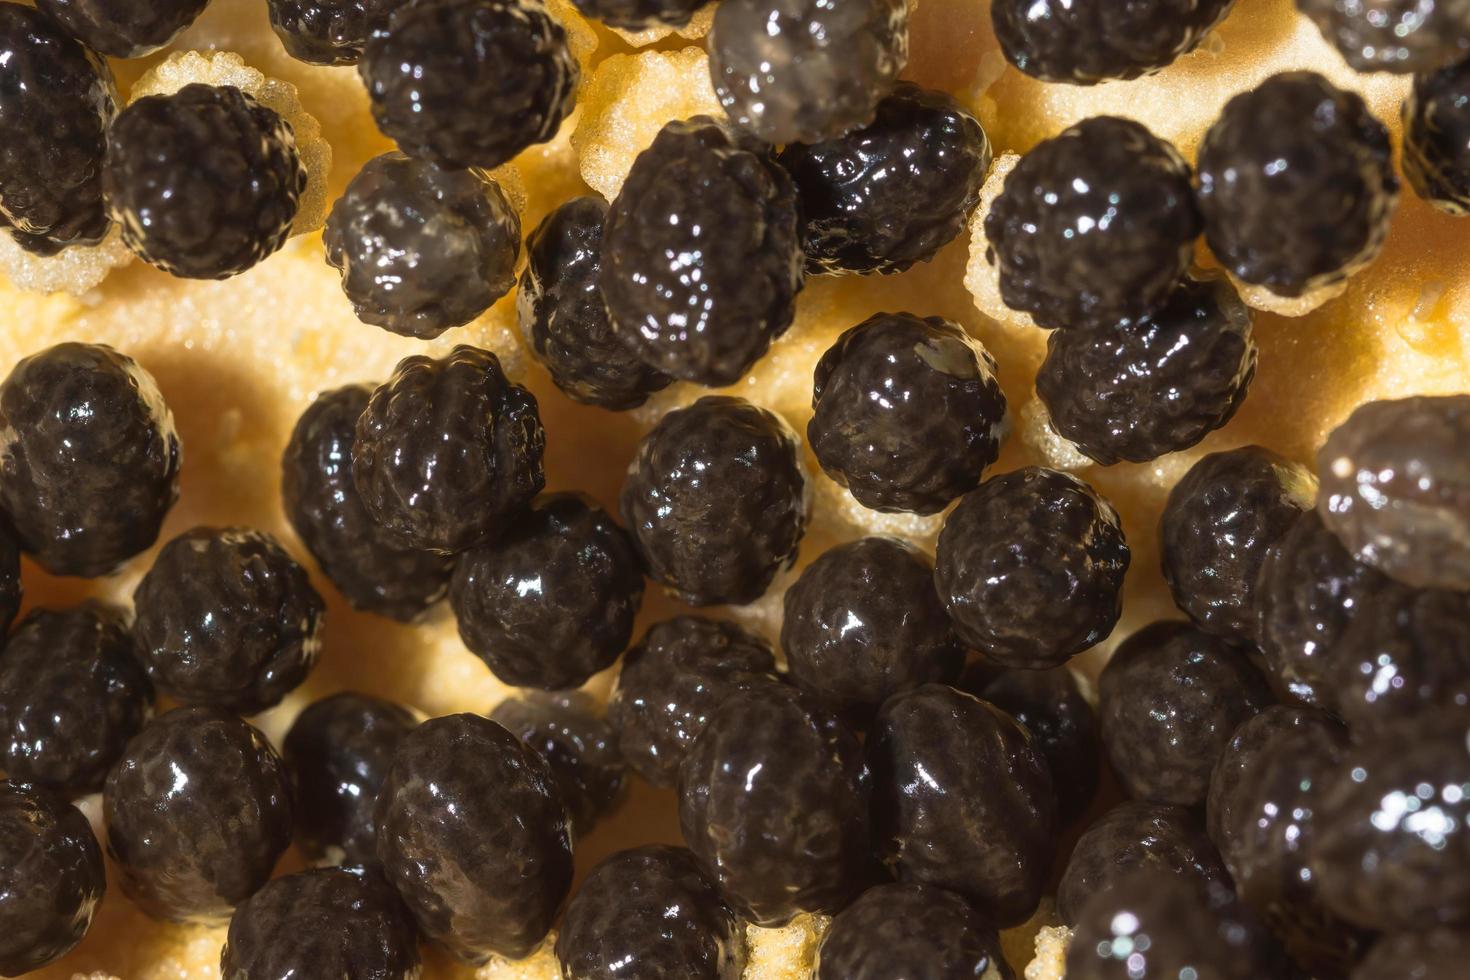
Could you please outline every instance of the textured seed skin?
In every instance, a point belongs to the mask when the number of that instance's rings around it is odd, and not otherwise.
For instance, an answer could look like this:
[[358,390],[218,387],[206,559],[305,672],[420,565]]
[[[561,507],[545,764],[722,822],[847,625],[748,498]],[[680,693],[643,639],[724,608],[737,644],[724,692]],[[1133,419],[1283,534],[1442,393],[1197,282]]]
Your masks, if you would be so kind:
[[138,58],[158,50],[170,43],[204,11],[209,0],[154,0],[148,3],[117,3],[110,0],[37,0],[37,6],[74,37],[97,53],[119,58]]
[[1297,0],[1297,8],[1318,27],[1327,41],[1335,46],[1349,65],[1359,72],[1385,71],[1404,74],[1435,69],[1470,52],[1470,3],[1459,0]]
[[410,156],[451,168],[500,166],[528,146],[549,141],[573,106],[581,69],[569,50],[564,30],[539,4],[517,0],[422,0],[397,6],[381,29],[369,32],[358,67],[370,95],[373,117],[381,131]]
[[504,531],[514,513],[526,505],[545,486],[542,459],[546,439],[535,398],[526,388],[508,381],[495,354],[460,344],[442,359],[416,355],[402,360],[389,380],[374,390],[358,422],[352,451],[354,481],[368,515],[411,548],[453,553],[487,542]]
[[221,922],[229,917],[233,908],[265,885],[278,858],[291,843],[293,807],[289,772],[263,735],[245,722],[217,707],[198,706],[175,709],[155,719],[132,741],[109,774],[103,799],[109,853],[120,869],[123,892],[152,917],[185,922]]
[[1317,491],[1317,479],[1308,469],[1268,449],[1254,445],[1207,455],[1194,464],[1169,493],[1159,527],[1162,571],[1176,605],[1201,629],[1237,644],[1255,643],[1257,612],[1256,583],[1269,547],[1289,530],[1301,514],[1312,507]]
[[400,540],[377,524],[364,507],[353,477],[352,451],[358,422],[373,389],[365,385],[350,385],[320,393],[298,420],[282,458],[282,495],[286,516],[317,564],[353,607],[411,623],[447,593],[452,566],[444,557],[433,552],[404,548]]
[[809,565],[785,594],[781,641],[792,681],[840,714],[868,718],[889,695],[930,682],[955,681],[963,664],[964,651],[933,586],[933,565],[922,551],[894,537],[868,537],[833,548]]
[[1009,175],[985,222],[990,260],[999,267],[1001,296],[1009,308],[1029,313],[1040,327],[1105,328],[1122,319],[1140,317],[1162,305],[1188,267],[1203,224],[1190,182],[1190,168],[1174,147],[1134,121],[1099,115],[1073,126],[1027,152]]
[[895,273],[930,259],[961,232],[978,203],[980,190],[992,160],[991,143],[979,122],[950,95],[900,81],[877,105],[871,122],[840,136],[811,143],[789,143],[776,158],[795,182],[803,219],[802,243],[808,273]]
[[143,260],[180,278],[226,279],[246,271],[279,250],[289,236],[307,179],[290,123],[236,87],[191,84],[172,94],[143,97],[122,110],[109,131],[103,185],[110,216],[121,228],[123,242]]
[[782,925],[799,912],[835,912],[848,904],[873,877],[869,808],[871,782],[860,742],[841,722],[795,688],[771,685],[735,691],[714,711],[679,768],[679,818],[684,840],[737,913],[760,925]]
[[1196,48],[1232,9],[1235,0],[1148,0],[1120,5],[1103,0],[1042,0],[1040,4],[1023,0],[995,0],[990,9],[995,34],[1008,61],[1027,74],[1045,81],[1089,85],[1112,79],[1130,79],[1155,73]]
[[1101,743],[1096,713],[1086,697],[1076,674],[1066,666],[1043,670],[1013,670],[1004,672],[972,693],[1008,714],[1026,729],[1048,763],[1058,803],[1058,827],[1068,824],[1086,809],[1097,789],[1101,757]]
[[1052,778],[1043,754],[1024,727],[993,705],[944,685],[930,684],[893,696],[881,708],[866,745],[873,776],[875,845],[886,867],[903,881],[921,881],[964,894],[989,920],[1004,928],[1022,922],[1034,912],[1042,895],[1055,842],[1056,800]]
[[1470,919],[1470,801],[1460,789],[1470,781],[1470,754],[1463,711],[1418,719],[1355,744],[1335,773],[1322,799],[1323,818],[1310,859],[1324,900],[1333,912],[1365,928],[1409,932]]
[[11,632],[0,655],[0,765],[11,779],[39,785],[71,798],[100,790],[109,768],[151,715],[154,696],[121,613],[98,605],[63,610],[33,609]]
[[935,583],[961,638],[999,666],[1034,669],[1056,666],[1108,636],[1121,613],[1120,590],[1130,555],[1116,511],[1087,485],[1069,474],[1037,467],[1028,467],[992,478],[964,497],[947,518],[938,540]]
[[641,563],[629,536],[607,513],[583,495],[566,493],[544,496],[495,543],[462,554],[456,565],[450,596],[461,639],[505,684],[554,690],[577,687],[613,663],[628,645],[643,592]]
[[320,632],[325,606],[303,569],[270,535],[250,529],[197,527],[166,543],[134,592],[136,642],[149,676],[160,691],[184,702],[215,705],[244,714],[253,714],[275,705],[304,679],[316,662],[321,646]]
[[876,105],[888,92],[908,60],[907,7],[903,0],[862,0],[835,5],[818,0],[725,0],[717,7],[708,43],[712,83],[723,107],[735,123],[768,143],[814,142],[837,137],[873,121]]
[[711,0],[572,0],[577,9],[587,17],[601,21],[610,27],[631,31],[637,31],[661,25],[673,27],[681,27],[688,23],[693,14],[707,5]]
[[1416,194],[1440,210],[1458,217],[1470,212],[1470,62],[1462,61],[1436,71],[1417,74],[1402,112],[1404,131],[1401,159],[1403,172]]
[[1037,394],[1046,407],[1054,429],[1099,463],[1144,462],[1193,446],[1232,418],[1247,394],[1255,373],[1257,353],[1250,312],[1226,277],[1204,279],[1186,278],[1154,313],[1094,331],[1058,330],[1048,336],[1048,352],[1036,379]]
[[1119,803],[1091,825],[1078,840],[1067,863],[1057,891],[1058,912],[1063,923],[1075,926],[1086,903],[1095,895],[1107,891],[1130,870],[1143,867],[1229,886],[1232,881],[1198,814],[1183,807],[1139,801]]
[[627,794],[626,765],[614,730],[600,714],[595,700],[587,692],[575,691],[548,693],[529,690],[518,697],[505,699],[491,713],[489,717],[546,758],[565,804],[574,841],[586,837],[597,823],[620,806]]
[[607,215],[599,282],[615,331],[646,364],[670,376],[714,387],[734,384],[791,324],[803,274],[798,208],[792,179],[774,161],[767,146],[706,116],[668,123],[635,161]]
[[456,714],[427,721],[401,740],[377,803],[377,853],[385,874],[410,908],[422,932],[465,963],[479,964],[494,954],[517,958],[527,955],[544,939],[571,884],[572,854],[565,810],[548,763],[499,725],[477,715]]
[[941,317],[922,318],[905,313],[875,315],[844,332],[819,361],[814,371],[813,416],[807,427],[808,440],[823,470],[867,508],[935,514],[955,498],[977,486],[985,468],[995,461],[1008,428],[1007,401],[995,376],[996,363],[983,346],[954,322]]
[[404,4],[404,0],[269,0],[268,6],[271,26],[289,54],[296,59],[313,64],[328,65],[356,65],[361,58],[366,41],[373,30],[382,26],[393,11]]
[[353,692],[339,692],[315,702],[302,711],[285,737],[283,756],[294,779],[297,847],[313,862],[364,866],[376,861],[375,802],[400,740],[418,724],[412,712],[401,704]]
[[650,845],[616,853],[595,867],[570,902],[554,947],[566,980],[621,980],[626,977],[677,977],[692,980],[740,980],[747,958],[743,926],[702,871],[690,850],[662,845]]
[[820,946],[815,980],[890,980],[897,977],[993,977],[1002,980],[1014,980],[1014,974],[1001,955],[998,935],[994,927],[959,895],[921,882],[901,882],[875,886],[835,917]]
[[1382,247],[1398,192],[1387,131],[1355,93],[1343,91],[1313,72],[1288,72],[1273,76],[1252,90],[1233,97],[1204,137],[1198,153],[1199,206],[1205,217],[1205,237],[1216,258],[1241,281],[1262,285],[1282,296],[1295,297],[1341,281],[1370,264]]
[[1294,959],[1314,976],[1343,976],[1362,955],[1366,937],[1325,911],[1309,861],[1317,825],[1332,817],[1321,809],[1326,782],[1334,776],[1348,748],[1347,730],[1340,723],[1319,709],[1281,705],[1268,707],[1239,726],[1212,774],[1207,807],[1209,831],[1234,879],[1237,892],[1279,936]]
[[0,630],[8,630],[19,610],[23,594],[23,586],[20,563],[21,547],[15,531],[7,517],[0,517]]
[[221,957],[221,980],[247,980],[302,977],[342,977],[357,980],[416,980],[420,969],[417,928],[399,896],[375,869],[322,868],[298,872],[272,881],[240,905],[232,917]]
[[520,246],[520,219],[495,180],[478,170],[451,170],[395,152],[369,159],[331,208],[323,233],[327,262],[341,272],[343,289],[360,320],[405,336],[431,340],[447,329],[471,322],[513,287]]
[[106,133],[116,114],[117,91],[111,72],[104,62],[35,10],[16,3],[0,3],[0,107],[8,135],[0,149],[0,229],[8,230],[22,249],[48,256],[67,246],[96,244],[111,226],[103,204],[100,174],[106,147]]
[[1324,522],[1356,558],[1414,586],[1470,590],[1470,462],[1464,450],[1470,443],[1470,394],[1377,401],[1360,406],[1328,438],[1317,455],[1322,488],[1317,504]]
[[655,624],[624,657],[616,689],[608,707],[608,718],[617,732],[623,754],[631,768],[654,786],[675,787],[683,759],[718,707],[739,690],[777,683],[774,655],[764,639],[735,624],[694,616],[682,616]]
[[697,605],[749,603],[762,595],[780,569],[793,561],[808,518],[809,491],[800,461],[797,437],[779,416],[739,398],[707,395],[688,407],[668,412],[642,440],[621,491],[621,511],[651,577],[686,603]]
[[533,354],[546,367],[558,389],[574,400],[614,410],[634,408],[673,381],[669,376],[643,363],[623,339],[614,332],[598,279],[602,265],[602,237],[608,204],[598,195],[586,195],[567,201],[545,217],[527,240],[527,266],[521,277],[517,303],[519,325]]
[[20,360],[0,386],[0,429],[7,433],[0,447],[0,503],[13,522],[21,547],[53,574],[93,577],[105,574],[153,544],[166,514],[177,499],[181,452],[172,417],[153,378],[132,359],[102,344],[62,343]]
[[1352,980],[1374,980],[1391,976],[1411,980],[1432,980],[1437,977],[1452,976],[1463,969],[1470,955],[1470,934],[1460,928],[1438,927],[1426,931],[1399,933],[1386,936],[1377,941],[1368,955],[1352,974]]

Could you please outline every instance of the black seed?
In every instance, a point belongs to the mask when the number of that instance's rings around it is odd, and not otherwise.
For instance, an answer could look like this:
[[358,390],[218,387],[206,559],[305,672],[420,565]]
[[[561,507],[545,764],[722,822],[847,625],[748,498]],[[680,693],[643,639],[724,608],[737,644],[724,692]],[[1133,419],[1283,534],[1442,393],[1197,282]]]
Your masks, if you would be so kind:
[[1401,164],[1405,176],[1418,195],[1439,209],[1458,217],[1470,212],[1470,110],[1470,61],[1462,61],[1440,70],[1417,75],[1402,111],[1404,129]]
[[1140,317],[1163,305],[1189,265],[1202,222],[1190,182],[1190,168],[1172,145],[1158,138],[1137,122],[1101,115],[1083,121],[1028,151],[1008,176],[984,223],[991,261],[999,267],[1001,296],[1008,307],[1030,314],[1040,327],[1106,328],[1123,319]]
[[1377,940],[1369,954],[1352,974],[1352,980],[1381,980],[1386,977],[1401,977],[1407,980],[1431,980],[1438,977],[1451,977],[1462,971],[1470,957],[1470,934],[1461,927],[1438,927],[1425,931],[1392,934]]
[[880,885],[869,890],[835,918],[820,944],[815,980],[891,980],[902,977],[966,977],[1013,980],[1014,974],[1001,955],[999,938],[994,927],[959,895],[917,881]]
[[393,702],[353,692],[341,692],[315,702],[301,712],[286,735],[282,753],[294,779],[296,807],[296,845],[313,862],[354,865],[370,864],[376,861],[375,804],[399,741],[418,724],[411,710]]
[[1313,72],[1290,72],[1272,76],[1253,90],[1234,96],[1204,137],[1198,153],[1199,197],[1208,245],[1223,265],[1244,282],[1263,285],[1278,295],[1293,297],[1339,282],[1371,263],[1382,247],[1398,192],[1388,133],[1357,94],[1341,90]]
[[353,607],[411,623],[447,593],[452,566],[444,557],[432,552],[405,548],[397,537],[382,528],[367,513],[353,479],[352,449],[356,436],[356,426],[373,390],[367,385],[350,385],[320,393],[298,420],[282,459],[282,498],[287,518],[322,570]]
[[123,891],[149,915],[175,921],[223,921],[237,905],[264,885],[292,838],[292,794],[286,766],[259,731],[219,708],[200,706],[175,709],[150,722],[131,742],[108,776],[104,798],[109,853],[120,869]]
[[576,687],[612,664],[628,645],[643,592],[643,577],[639,558],[628,535],[607,513],[583,495],[564,493],[544,496],[495,543],[463,553],[457,561],[450,596],[461,639],[507,685],[557,690]]
[[169,44],[204,11],[210,0],[151,0],[147,3],[119,3],[114,0],[37,0],[37,6],[85,45],[99,53],[118,58],[138,58],[158,50]]
[[11,632],[0,655],[0,764],[11,779],[41,785],[70,797],[100,790],[109,768],[151,715],[154,696],[121,613],[98,605],[62,610],[33,609]]
[[499,725],[480,716],[459,714],[429,720],[402,739],[379,797],[376,814],[378,854],[385,873],[408,904],[424,934],[467,963],[484,963],[493,953],[519,959],[530,952],[544,939],[571,884],[572,854],[565,810],[548,763]]
[[303,871],[273,880],[239,906],[231,920],[220,964],[221,980],[253,980],[257,978],[338,977],[365,980],[417,980],[420,968],[417,931],[413,919],[395,891],[375,870],[330,868]]
[[732,692],[713,713],[680,767],[679,818],[685,841],[736,911],[758,925],[782,925],[800,912],[835,912],[848,904],[873,875],[869,822],[870,780],[858,737],[794,687],[763,685]]
[[536,400],[528,390],[507,380],[495,354],[460,344],[446,357],[435,359],[420,355],[403,359],[387,382],[375,389],[359,421],[352,450],[354,480],[367,514],[409,547],[446,552],[462,551],[493,539],[505,530],[513,516],[545,486],[542,462],[545,440]]
[[22,548],[53,574],[94,577],[106,574],[154,543],[166,514],[177,499],[181,452],[172,417],[153,378],[130,358],[104,345],[63,343],[21,360],[0,386],[0,427],[7,433],[0,459],[0,501],[10,516]]
[[236,87],[191,84],[170,95],[153,95],[136,100],[120,113],[110,130],[103,182],[109,214],[121,228],[123,242],[143,260],[175,276],[198,279],[225,279],[246,271],[279,250],[289,236],[307,178],[289,122]]
[[793,561],[807,521],[809,495],[795,434],[781,418],[738,397],[706,396],[688,407],[668,412],[643,439],[622,487],[621,513],[652,577],[685,602],[696,605],[749,603],[762,595],[780,569]]
[[1235,643],[1254,644],[1257,618],[1256,582],[1269,547],[1289,530],[1300,514],[1311,508],[1316,495],[1316,479],[1308,469],[1260,446],[1249,446],[1203,456],[1170,491],[1159,525],[1162,571],[1176,605],[1200,628]]
[[788,175],[772,160],[768,147],[705,116],[666,124],[648,148],[638,155],[607,215],[599,283],[615,330],[645,363],[671,376],[713,386],[736,382],[790,325],[804,274],[795,191]]
[[682,761],[716,709],[731,695],[746,688],[776,683],[774,656],[765,640],[735,624],[690,615],[656,623],[625,656],[608,710],[609,720],[617,731],[623,755],[634,770],[652,784],[665,787],[675,786]]
[[568,46],[565,32],[540,4],[515,0],[423,0],[398,6],[380,29],[370,32],[358,66],[372,101],[372,114],[379,128],[407,154],[451,168],[500,166],[529,146],[551,140],[573,105],[581,71]]
[[1121,613],[1121,588],[1130,555],[1116,511],[1087,485],[1069,474],[1030,466],[990,479],[964,497],[948,516],[938,539],[935,584],[961,638],[999,666],[1035,669],[1056,666],[1108,636]]
[[865,506],[882,511],[937,513],[956,497],[976,487],[985,468],[995,461],[1008,426],[1006,399],[995,377],[996,363],[982,345],[951,320],[899,313],[877,314],[843,333],[817,364],[814,372],[813,417],[807,428],[808,439],[823,470]]
[[1038,908],[1055,844],[1056,798],[1051,775],[1039,746],[1015,720],[991,704],[943,685],[931,684],[895,695],[882,705],[866,746],[873,777],[875,845],[885,865],[902,880],[924,882],[964,894],[989,920],[1004,928],[1021,923]]
[[354,65],[361,58],[365,44],[372,31],[383,26],[391,13],[404,4],[405,0],[269,0],[268,6],[271,26],[289,54],[304,62],[325,65]]
[[688,23],[694,13],[707,5],[712,0],[573,0],[575,8],[588,18],[599,20],[611,27],[629,31],[637,31],[658,26],[681,27]]
[[[23,594],[23,585],[20,566],[21,548],[17,535],[8,518],[0,512],[0,630],[8,630],[19,610]],[[4,465],[0,464],[0,473]]]
[[1328,42],[1334,45],[1349,65],[1359,72],[1381,71],[1403,73],[1431,70],[1470,52],[1470,7],[1456,0],[1297,0],[1297,6],[1319,29]]
[[743,926],[702,873],[692,853],[683,848],[651,845],[620,852],[600,862],[590,873],[569,905],[554,948],[566,980],[622,980],[629,977],[678,978],[685,980],[741,980],[746,958]]
[[972,693],[1009,714],[1029,732],[1035,745],[1043,754],[1051,771],[1058,802],[1058,826],[1065,825],[1081,814],[1091,801],[1097,789],[1101,759],[1101,743],[1096,713],[1084,693],[1077,675],[1067,666],[1044,670],[1017,670],[1007,671]]
[[1036,380],[1037,393],[1047,410],[1054,429],[1098,463],[1143,462],[1194,446],[1211,432],[1229,422],[1245,398],[1256,371],[1257,349],[1252,334],[1252,316],[1227,278],[1184,279],[1159,309],[1138,319],[1123,320],[1104,329],[1052,331],[1048,339],[1048,352]]

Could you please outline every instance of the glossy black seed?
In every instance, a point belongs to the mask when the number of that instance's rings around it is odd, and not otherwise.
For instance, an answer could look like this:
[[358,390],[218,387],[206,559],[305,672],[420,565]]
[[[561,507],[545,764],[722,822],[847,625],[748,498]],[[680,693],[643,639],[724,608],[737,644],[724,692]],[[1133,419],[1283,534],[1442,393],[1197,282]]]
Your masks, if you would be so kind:
[[999,266],[1001,296],[1008,307],[1031,314],[1042,327],[1105,328],[1123,319],[1140,317],[1163,305],[1188,267],[1202,222],[1190,182],[1190,168],[1175,148],[1135,121],[1100,115],[1083,121],[1028,151],[1008,176],[984,223],[991,263]]
[[1317,26],[1328,42],[1334,45],[1351,67],[1360,72],[1380,71],[1406,73],[1433,70],[1470,52],[1470,5],[1461,0],[1297,0],[1297,8]]
[[8,230],[22,248],[47,256],[69,245],[87,245],[99,242],[111,226],[103,205],[100,174],[106,147],[106,132],[116,113],[116,87],[108,66],[37,11],[17,3],[0,3],[0,119],[4,119],[6,138],[0,146],[0,229]]
[[17,535],[8,518],[0,513],[0,630],[8,630],[20,608],[23,592],[20,562],[21,548]]
[[17,977],[45,966],[69,952],[85,935],[107,886],[103,856],[86,816],[59,796],[39,787],[8,779],[0,781],[0,976]]
[[152,376],[126,355],[100,344],[62,343],[19,361],[0,387],[0,427],[5,434],[0,459],[0,502],[12,521],[22,548],[53,574],[94,577],[105,574],[154,543],[163,520],[177,498],[181,451],[172,416]]
[[1329,435],[1317,457],[1322,488],[1317,505],[1326,526],[1335,533],[1354,557],[1414,586],[1470,590],[1470,458],[1465,451],[1470,442],[1470,394],[1377,401],[1362,405]]
[[907,977],[943,978],[966,977],[1013,980],[1014,974],[1002,956],[996,928],[956,893],[919,882],[900,882],[873,887],[835,917],[819,946],[816,980],[890,980]]
[[489,716],[543,756],[549,764],[566,807],[574,840],[586,837],[597,823],[620,805],[627,794],[626,765],[614,729],[601,715],[595,700],[584,691],[550,693],[529,691],[518,697],[503,700]]
[[1252,333],[1252,316],[1227,278],[1185,279],[1156,311],[1137,319],[1125,319],[1103,329],[1053,331],[1036,382],[1037,392],[1050,417],[1052,427],[1085,454],[1105,466],[1124,461],[1145,462],[1192,446],[1229,421],[1245,398],[1256,371],[1257,349]]
[[148,674],[160,691],[183,702],[216,705],[246,715],[274,706],[304,679],[315,664],[321,646],[320,629],[325,606],[303,569],[270,535],[250,529],[197,527],[166,543],[134,592],[135,617],[134,634]]
[[1419,196],[1441,210],[1458,217],[1470,212],[1470,61],[1462,61],[1440,70],[1418,74],[1402,109],[1404,130],[1401,159],[1404,175]]
[[394,702],[352,692],[340,692],[312,703],[297,716],[283,743],[283,756],[295,782],[297,847],[314,863],[369,864],[376,860],[375,803],[400,740],[418,724],[411,710]]
[[231,919],[220,966],[222,980],[271,980],[300,977],[339,977],[357,980],[417,980],[420,970],[417,930],[411,915],[392,887],[375,870],[328,868],[303,871],[273,880],[239,906]]
[[922,318],[908,313],[877,314],[843,333],[817,364],[814,372],[813,417],[807,428],[808,439],[823,470],[865,506],[882,511],[936,513],[961,494],[975,488],[985,468],[995,461],[1008,426],[1006,399],[995,376],[996,362],[979,342],[969,337],[959,325],[941,317]]
[[852,0],[837,5],[822,0],[723,0],[716,10],[707,44],[713,85],[722,106],[736,124],[773,145],[833,139],[873,121],[876,105],[888,92],[908,60],[908,9],[903,0]]
[[282,458],[282,498],[287,519],[322,570],[353,607],[403,621],[413,621],[447,593],[452,566],[442,555],[408,548],[368,516],[353,479],[352,449],[356,436],[356,426],[373,390],[367,385],[350,385],[320,393],[298,420]]
[[890,695],[931,681],[948,682],[957,679],[965,654],[934,588],[932,563],[924,553],[906,542],[890,537],[869,537],[833,548],[809,565],[785,594],[781,639],[792,681],[837,711],[867,717]]
[[520,218],[494,179],[479,170],[451,170],[395,152],[370,159],[333,205],[323,232],[327,261],[341,273],[343,289],[360,320],[406,336],[432,340],[447,329],[471,322],[513,287],[520,244]]
[[802,244],[809,273],[897,273],[930,258],[960,233],[973,211],[992,158],[990,142],[979,122],[951,96],[901,81],[877,105],[872,122],[841,136],[809,144],[788,143],[777,158],[795,182],[803,219]]
[[37,6],[81,42],[98,53],[118,58],[138,58],[156,51],[169,44],[204,11],[210,0],[152,0],[146,3],[119,2],[115,0],[37,0]]
[[746,919],[761,925],[780,925],[801,911],[833,913],[847,905],[873,876],[869,816],[870,778],[858,737],[803,693],[791,687],[768,685],[733,691],[713,713],[679,768],[679,818],[684,840],[732,905]]
[[1314,506],[1317,482],[1310,470],[1261,446],[1247,446],[1201,457],[1170,492],[1160,522],[1159,533],[1162,571],[1176,605],[1200,628],[1235,643],[1252,644],[1257,634],[1256,582],[1269,547],[1289,530],[1300,514]]
[[1088,85],[1111,79],[1130,79],[1156,72],[1197,47],[1231,9],[1235,0],[1149,0],[1121,4],[1102,0],[997,0],[991,6],[992,25],[1006,59],[1025,73],[1044,81]]
[[1262,285],[1278,295],[1293,297],[1339,282],[1370,264],[1382,247],[1398,192],[1388,133],[1357,94],[1339,89],[1318,74],[1300,71],[1274,75],[1254,89],[1233,97],[1204,137],[1198,153],[1199,203],[1205,218],[1205,236],[1213,253],[1227,269],[1244,282]]
[[573,400],[617,410],[635,407],[672,382],[670,377],[643,363],[624,340],[615,334],[598,282],[602,263],[602,235],[608,204],[595,194],[570,199],[548,215],[527,240],[527,266],[521,277],[517,301],[519,324],[532,352],[547,369],[558,388]]
[[1464,711],[1417,720],[1355,744],[1335,773],[1322,798],[1320,822],[1310,859],[1323,899],[1333,912],[1365,928],[1395,931],[1423,930],[1438,924],[1470,922],[1470,772],[1470,750]]
[[945,685],[931,684],[892,696],[881,708],[866,743],[874,790],[874,840],[883,862],[900,880],[924,882],[964,894],[989,920],[1001,926],[1018,925],[1036,911],[1055,847],[1056,799],[1052,777],[1040,748],[1022,726],[995,706]]
[[358,67],[371,98],[373,116],[379,128],[409,155],[451,168],[500,166],[527,147],[550,140],[573,105],[581,71],[570,51],[564,30],[541,5],[520,0],[421,0],[400,5],[366,41]]
[[99,790],[111,765],[152,714],[153,693],[121,613],[101,606],[83,606],[66,610],[33,609],[11,632],[0,655],[0,766],[11,779],[41,785],[70,797]]
[[705,385],[720,386],[734,384],[790,325],[803,276],[796,194],[790,178],[774,161],[767,146],[706,116],[666,124],[648,148],[638,155],[607,215],[599,282],[615,331],[645,363],[669,375]]
[[507,685],[556,690],[576,687],[612,664],[628,645],[644,587],[640,561],[628,534],[602,509],[583,495],[566,493],[544,496],[499,539],[458,556],[450,596],[461,639]]
[[121,229],[123,242],[143,260],[178,277],[222,280],[246,271],[276,252],[288,239],[308,177],[289,122],[236,87],[191,84],[170,95],[153,95],[136,100],[120,113],[110,130],[103,182],[109,214]]
[[616,689],[609,704],[608,718],[617,732],[624,758],[639,775],[656,786],[671,787],[677,783],[679,766],[715,710],[738,690],[777,683],[773,653],[765,640],[735,624],[694,616],[684,616],[656,623],[624,657]]
[[1077,674],[1066,666],[1044,670],[1013,670],[1005,672],[972,693],[1010,715],[1030,733],[1034,745],[1044,756],[1051,771],[1058,804],[1058,826],[1066,824],[1082,813],[1091,801],[1097,789],[1101,757],[1101,743],[1096,713],[1084,692]]
[[1093,895],[1106,891],[1130,870],[1143,867],[1230,886],[1231,880],[1216,848],[1207,835],[1203,822],[1195,812],[1182,807],[1138,801],[1121,802],[1093,823],[1075,844],[1057,889],[1058,912],[1064,924],[1075,925],[1083,908]]
[[679,27],[687,24],[694,13],[708,4],[712,0],[573,0],[575,7],[588,18],[599,20],[611,27],[629,31],[637,31],[661,25]]
[[964,497],[947,518],[938,540],[935,583],[961,638],[996,665],[1031,669],[1056,666],[1108,636],[1121,613],[1121,586],[1130,555],[1116,511],[1087,485],[1069,474],[1032,466],[991,478]]
[[379,798],[376,812],[378,855],[385,873],[408,904],[424,934],[467,963],[482,963],[494,953],[518,959],[531,951],[544,939],[571,884],[572,856],[565,809],[548,763],[499,725],[477,715],[458,714],[428,720],[401,740]]
[[1333,777],[1349,745],[1345,727],[1318,708],[1271,706],[1238,727],[1212,775],[1208,799],[1208,828],[1235,882],[1238,895],[1280,936],[1294,960],[1316,976],[1343,976],[1363,951],[1365,937],[1325,911],[1309,860],[1318,824],[1332,817],[1321,809],[1326,781]]
[[504,531],[513,516],[545,486],[542,462],[545,440],[535,397],[528,390],[507,380],[495,354],[460,344],[442,359],[418,355],[402,359],[391,378],[374,390],[358,422],[352,450],[354,480],[367,514],[409,547],[446,552],[462,551],[489,541]]
[[293,810],[290,777],[283,762],[259,731],[218,707],[197,706],[175,709],[152,721],[133,739],[108,776],[103,802],[109,852],[121,872],[123,891],[149,915],[175,921],[220,921],[268,880],[275,863],[291,842]]
[[361,58],[365,44],[372,31],[383,26],[391,13],[404,4],[404,0],[269,0],[268,7],[271,26],[289,54],[304,62],[325,65],[354,65]]
[[1462,928],[1438,927],[1421,932],[1408,932],[1389,935],[1379,939],[1352,975],[1352,980],[1382,980],[1388,976],[1400,980],[1434,980],[1459,974],[1470,959],[1470,932]]
[[743,926],[701,870],[691,851],[664,845],[650,845],[616,853],[595,866],[569,904],[554,948],[566,980],[622,980],[627,977],[680,978],[687,980],[740,980],[747,959]]
[[621,512],[652,577],[685,602],[696,605],[749,603],[763,594],[779,570],[793,561],[807,521],[809,494],[795,434],[781,418],[740,398],[707,395],[688,407],[668,412],[643,439],[621,490]]

